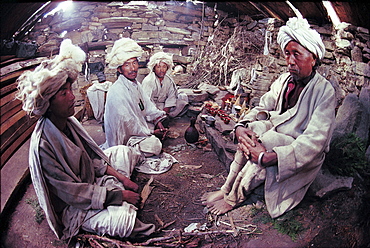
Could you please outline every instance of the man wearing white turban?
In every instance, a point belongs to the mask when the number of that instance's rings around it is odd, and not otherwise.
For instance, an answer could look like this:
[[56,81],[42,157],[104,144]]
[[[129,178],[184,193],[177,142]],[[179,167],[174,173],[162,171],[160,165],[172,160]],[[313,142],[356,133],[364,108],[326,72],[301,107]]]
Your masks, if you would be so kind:
[[173,79],[170,75],[173,65],[172,55],[162,52],[156,52],[150,59],[148,65],[147,65],[151,72],[143,79],[142,83],[144,91],[156,105],[158,109],[165,111],[168,116],[172,118],[174,117],[183,115],[186,111],[188,107],[188,102],[187,95],[183,93],[178,94],[177,87]]
[[71,86],[76,79],[85,59],[85,54],[78,46],[74,46],[68,38],[61,43],[60,52],[54,59],[44,61],[33,71],[28,71],[24,73],[17,79],[19,92],[16,97],[23,101],[23,109],[30,115],[40,116],[31,138],[29,158],[29,166],[32,180],[40,205],[44,211],[49,225],[58,238],[68,239],[79,233],[80,229],[101,235],[108,234],[114,236],[127,237],[139,234],[151,234],[154,230],[154,224],[145,224],[136,218],[136,212],[140,197],[138,190],[138,185],[129,179],[134,167],[140,158],[140,152],[135,148],[124,146],[117,146],[103,152],[73,115],[74,115],[74,97]]
[[[324,55],[325,48],[318,33],[310,28],[306,19],[291,18],[286,25],[280,28],[277,39],[283,51],[290,72],[282,75],[271,85],[270,90],[261,97],[259,105],[251,110],[235,127],[235,135],[239,142],[238,150],[230,167],[230,171],[226,180],[220,191],[205,193],[202,197],[203,204],[207,206],[210,212],[218,215],[228,212],[243,203],[254,189],[264,183],[266,207],[271,217],[275,218],[292,209],[300,203],[319,171],[329,148],[335,117],[335,91],[330,83],[315,71]],[[262,120],[260,116],[267,116]],[[259,113],[268,113],[263,115]]]
[[[141,84],[136,81],[139,65],[138,58],[142,56],[143,50],[135,41],[129,38],[122,38],[115,42],[111,51],[106,58],[109,68],[116,68],[119,75],[117,80],[109,89],[107,94],[104,118],[104,122],[106,138],[106,142],[102,145],[103,149],[109,147],[117,145],[127,145],[139,148],[144,158],[140,165],[136,166],[136,170],[148,173],[161,173],[168,170],[176,160],[170,155],[166,153],[161,153],[162,147],[162,142],[156,137],[162,137],[167,130],[162,123],[167,117],[164,111],[158,109],[143,90]],[[153,157],[156,161],[152,161]]]

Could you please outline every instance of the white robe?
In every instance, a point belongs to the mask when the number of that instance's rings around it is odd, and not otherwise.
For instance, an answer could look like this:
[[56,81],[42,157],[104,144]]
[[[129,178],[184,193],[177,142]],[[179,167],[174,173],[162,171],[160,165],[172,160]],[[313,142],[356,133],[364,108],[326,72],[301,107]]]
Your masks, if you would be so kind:
[[[129,139],[134,136],[141,137],[148,137],[152,135],[152,131],[148,125],[147,121],[150,122],[154,122],[157,118],[165,115],[164,111],[159,110],[146,94],[144,94],[140,84],[132,82],[122,75],[120,75],[116,82],[110,87],[107,95],[104,119],[106,138],[106,144],[103,148],[118,145],[126,145]],[[141,105],[145,108],[144,109],[140,109],[139,103]]]
[[[278,161],[278,166],[266,167],[265,197],[267,208],[270,214],[273,218],[277,217],[295,207],[302,200],[310,185],[311,185],[320,169],[325,157],[325,153],[329,151],[329,146],[333,130],[335,118],[335,94],[333,86],[323,77],[317,73],[314,76],[303,89],[295,106],[280,114],[282,108],[283,94],[284,90],[287,86],[289,72],[280,76],[271,86],[270,90],[261,97],[259,105],[250,111],[240,123],[252,122],[247,125],[258,134],[262,143],[268,150],[272,150],[277,153]],[[239,185],[238,188],[232,197],[236,204],[244,200],[243,191],[243,185]],[[267,111],[271,116],[269,120],[263,121],[256,121],[256,116],[259,111]],[[231,188],[230,185],[223,188]],[[246,163],[249,164],[256,165],[252,163]]]
[[[161,152],[162,144],[158,138],[153,135],[155,122],[157,118],[165,117],[165,112],[158,109],[148,96],[143,91],[141,84],[135,83],[120,75],[116,82],[109,89],[107,96],[104,118],[106,141],[102,146],[103,149],[118,145],[125,145],[137,147],[142,152],[143,156],[142,162],[134,168],[144,173],[158,174],[168,171],[177,160],[172,155]],[[149,121],[152,125],[148,125]]]
[[175,83],[171,77],[167,73],[161,83],[153,71],[143,79],[142,83],[144,91],[156,105],[158,109],[162,110],[165,108],[170,108],[169,116],[175,117],[181,113],[188,105],[188,100],[186,94],[178,94],[177,87]]
[[[66,239],[77,234],[86,217],[93,212],[98,218],[101,213],[105,217],[110,215],[103,205],[106,199],[107,189],[117,188],[124,189],[123,185],[113,176],[104,175],[107,163],[121,173],[129,177],[140,158],[140,152],[135,148],[124,146],[117,146],[103,152],[85,130],[75,117],[69,117],[67,124],[75,140],[75,144],[47,118],[41,117],[38,121],[31,138],[29,157],[29,163],[30,172],[35,191],[50,227],[59,238]],[[118,210],[116,216],[111,216],[112,220],[118,219],[125,222],[110,222],[108,226],[103,227],[96,225],[89,229],[101,234],[108,233],[122,237],[129,236],[134,229],[137,208],[131,204],[125,202],[120,206],[107,206]],[[82,142],[86,144],[93,153],[89,155]]]

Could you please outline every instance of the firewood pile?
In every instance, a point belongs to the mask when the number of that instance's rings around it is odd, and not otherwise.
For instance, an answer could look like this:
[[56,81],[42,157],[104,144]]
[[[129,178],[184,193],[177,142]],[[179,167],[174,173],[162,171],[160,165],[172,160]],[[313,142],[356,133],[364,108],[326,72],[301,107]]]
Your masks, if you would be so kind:
[[189,86],[191,88],[193,88],[202,82],[203,82],[218,86],[227,85],[230,81],[233,71],[247,66],[245,64],[251,64],[256,58],[256,54],[262,54],[264,43],[264,31],[259,29],[251,30],[250,23],[243,21],[235,24],[235,27],[231,36],[229,35],[230,27],[227,25],[223,26],[219,25],[208,39],[208,43],[196,58],[194,64],[193,77]]

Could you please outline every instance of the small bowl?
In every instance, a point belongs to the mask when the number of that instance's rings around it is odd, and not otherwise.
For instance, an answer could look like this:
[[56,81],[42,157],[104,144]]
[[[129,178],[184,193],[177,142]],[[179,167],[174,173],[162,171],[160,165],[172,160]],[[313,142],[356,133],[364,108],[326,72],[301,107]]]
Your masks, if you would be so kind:
[[214,126],[216,119],[212,116],[206,116],[205,119],[206,124],[210,126]]
[[205,121],[208,116],[208,115],[207,115],[204,114],[200,116],[201,120]]

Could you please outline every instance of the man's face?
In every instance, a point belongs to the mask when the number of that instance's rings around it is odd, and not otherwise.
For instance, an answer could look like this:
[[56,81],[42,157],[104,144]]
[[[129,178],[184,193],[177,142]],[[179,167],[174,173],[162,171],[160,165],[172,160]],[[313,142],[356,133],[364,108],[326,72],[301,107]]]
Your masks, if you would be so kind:
[[137,76],[139,65],[137,57],[126,60],[124,63],[122,66],[118,67],[118,71],[122,74],[128,79],[134,82]]
[[309,76],[311,74],[316,61],[314,55],[305,48],[298,43],[294,41],[290,41],[287,45],[284,50],[285,59],[288,65],[288,67],[289,71],[293,78],[297,80],[302,79]]
[[166,63],[162,62],[158,63],[160,64],[155,65],[154,70],[154,71],[156,75],[159,79],[163,79],[168,69],[168,67]]
[[58,119],[65,119],[68,117],[72,116],[75,112],[74,107],[75,101],[75,97],[72,91],[72,86],[71,88],[72,83],[68,82],[62,86],[59,90],[50,100],[49,113]]

